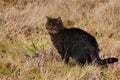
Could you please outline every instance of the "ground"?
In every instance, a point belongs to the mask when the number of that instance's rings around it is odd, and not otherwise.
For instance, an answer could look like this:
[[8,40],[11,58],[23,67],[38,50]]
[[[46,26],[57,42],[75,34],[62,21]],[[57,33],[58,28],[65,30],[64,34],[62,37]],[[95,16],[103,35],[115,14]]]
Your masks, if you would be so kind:
[[103,58],[112,57],[116,57],[120,60],[120,1],[118,0],[18,0],[1,0],[0,3],[0,80],[119,80],[120,78],[120,61],[116,62],[117,63],[106,65],[108,66],[101,66],[94,63],[92,64],[86,64],[83,66],[77,65],[73,65],[73,60],[68,64],[64,64],[53,45],[52,44],[50,40],[50,38],[45,28],[46,18],[46,16],[53,17],[61,17],[65,26],[65,27],[69,28],[74,27],[80,28],[88,32],[94,36],[97,40],[101,51],[100,53],[100,57]]

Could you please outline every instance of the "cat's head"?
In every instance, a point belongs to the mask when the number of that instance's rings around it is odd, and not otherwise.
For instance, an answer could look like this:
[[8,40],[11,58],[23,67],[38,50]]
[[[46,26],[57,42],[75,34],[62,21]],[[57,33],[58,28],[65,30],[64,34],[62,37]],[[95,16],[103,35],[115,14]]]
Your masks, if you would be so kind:
[[55,18],[53,18],[47,17],[46,28],[49,33],[56,33],[63,29],[64,29],[63,23],[62,22],[61,17]]

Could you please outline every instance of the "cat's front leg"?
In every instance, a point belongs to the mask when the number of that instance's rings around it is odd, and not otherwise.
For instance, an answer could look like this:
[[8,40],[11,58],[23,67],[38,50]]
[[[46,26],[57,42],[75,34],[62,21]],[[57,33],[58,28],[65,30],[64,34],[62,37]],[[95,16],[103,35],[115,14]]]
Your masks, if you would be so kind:
[[62,61],[64,58],[64,53],[62,53],[60,54]]
[[65,62],[66,65],[69,61],[69,56],[66,56],[65,59],[64,63]]
[[59,47],[59,51],[62,61],[65,57],[65,54],[64,47],[62,46]]

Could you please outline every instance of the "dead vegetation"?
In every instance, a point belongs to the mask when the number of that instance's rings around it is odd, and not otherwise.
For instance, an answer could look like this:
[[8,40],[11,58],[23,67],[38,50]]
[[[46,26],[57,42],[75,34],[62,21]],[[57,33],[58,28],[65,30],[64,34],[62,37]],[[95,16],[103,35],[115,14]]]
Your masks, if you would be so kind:
[[83,29],[96,37],[100,47],[101,51],[100,56],[103,58],[110,57],[110,56],[119,58],[120,59],[120,27],[120,4],[119,0],[64,0],[1,0],[0,3],[0,79],[3,80],[8,80],[6,79],[14,80],[18,79],[19,80],[70,80],[119,80],[120,78],[120,62],[118,62],[114,64],[108,65],[108,67],[101,67],[95,64],[87,65],[87,64],[83,67],[82,67],[78,65],[73,66],[72,64],[65,65],[64,62],[61,61],[57,52],[53,47],[50,41],[49,35],[47,33],[45,28],[46,16],[55,17],[61,16],[65,26],[70,28],[71,27],[77,27]]

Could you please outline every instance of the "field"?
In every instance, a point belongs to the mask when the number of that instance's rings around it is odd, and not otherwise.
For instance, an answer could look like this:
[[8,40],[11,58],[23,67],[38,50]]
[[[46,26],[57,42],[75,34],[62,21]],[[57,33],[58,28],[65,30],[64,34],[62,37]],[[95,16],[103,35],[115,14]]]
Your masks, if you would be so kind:
[[73,65],[74,61],[71,59],[69,64],[64,64],[63,60],[62,62],[58,53],[52,44],[50,40],[50,37],[47,32],[45,28],[46,18],[46,16],[53,17],[61,17],[65,26],[69,28],[74,27],[80,28],[88,32],[94,36],[97,40],[99,44],[100,50],[101,50],[100,55],[101,58],[114,57],[118,57],[116,58],[120,59],[120,1],[118,0],[0,0],[0,80],[120,80],[120,61],[117,61],[119,62],[113,64],[109,64],[105,66],[101,66],[94,63],[92,64],[85,64],[83,67],[79,65]]

